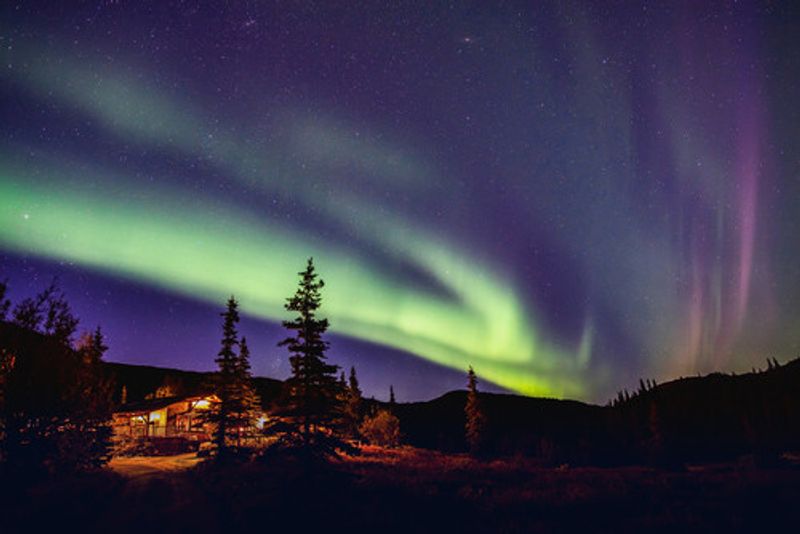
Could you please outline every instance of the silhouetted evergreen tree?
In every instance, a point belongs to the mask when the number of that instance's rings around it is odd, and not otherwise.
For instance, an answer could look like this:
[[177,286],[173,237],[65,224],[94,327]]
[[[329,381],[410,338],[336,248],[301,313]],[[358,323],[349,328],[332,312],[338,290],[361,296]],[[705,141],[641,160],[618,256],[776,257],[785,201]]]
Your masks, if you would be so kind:
[[238,339],[237,325],[240,319],[238,311],[238,303],[232,295],[227,302],[226,311],[222,313],[223,319],[223,335],[218,356],[215,360],[218,366],[218,371],[215,377],[215,391],[220,400],[209,412],[208,420],[215,424],[213,439],[217,452],[217,459],[223,461],[230,456],[234,444],[237,449],[243,445],[243,441],[256,435],[258,419],[260,414],[260,400],[253,386],[250,367],[250,353],[246,338]]
[[284,436],[291,446],[297,441],[306,451],[327,454],[332,453],[343,444],[334,434],[341,415],[340,389],[337,380],[338,366],[327,363],[325,354],[328,344],[322,337],[329,325],[328,321],[317,317],[317,312],[321,304],[321,292],[325,282],[316,275],[313,259],[309,258],[306,269],[299,273],[300,279],[299,287],[293,296],[287,299],[285,310],[298,313],[294,319],[283,322],[283,326],[294,334],[280,342],[279,346],[286,346],[290,353],[291,376],[285,383],[291,415],[295,418],[297,425]]
[[392,405],[396,404],[396,400],[395,395],[393,388],[393,385],[390,385],[390,387],[389,404]]
[[96,363],[100,361],[109,348],[106,346],[104,336],[100,327],[99,326],[92,332],[87,332],[79,339],[76,348],[89,362]]
[[218,371],[216,377],[216,393],[220,400],[209,412],[208,418],[215,425],[213,437],[213,441],[216,447],[217,459],[222,460],[226,459],[230,453],[229,439],[237,433],[236,409],[237,383],[240,363],[235,349],[239,343],[238,338],[237,325],[239,321],[238,304],[232,295],[227,302],[226,311],[221,314],[223,318],[223,335],[218,356],[215,360],[218,366]]
[[2,280],[4,281],[0,281],[0,321],[5,321],[11,305],[10,301],[7,297],[7,280]]
[[243,438],[249,438],[254,436],[257,429],[258,420],[261,413],[261,401],[253,386],[250,362],[250,353],[246,338],[242,336],[237,361],[235,383],[232,391],[231,408],[237,431],[237,446],[241,446]]
[[112,431],[111,422],[113,411],[113,382],[105,377],[102,368],[102,360],[108,348],[99,325],[92,333],[87,332],[78,340],[76,349],[82,360],[76,377],[74,394],[77,398],[76,409],[71,415],[67,435],[72,441],[68,449],[70,457],[62,459],[80,466],[82,462],[85,468],[98,468],[110,459]]
[[466,424],[466,438],[471,454],[477,454],[483,452],[485,436],[486,417],[483,411],[479,397],[477,387],[477,377],[471,365],[468,370],[468,385],[467,398],[465,406]]
[[344,423],[345,431],[350,437],[355,438],[358,436],[358,430],[362,417],[362,394],[356,374],[355,368],[351,367],[348,386],[346,389],[346,396],[344,410]]

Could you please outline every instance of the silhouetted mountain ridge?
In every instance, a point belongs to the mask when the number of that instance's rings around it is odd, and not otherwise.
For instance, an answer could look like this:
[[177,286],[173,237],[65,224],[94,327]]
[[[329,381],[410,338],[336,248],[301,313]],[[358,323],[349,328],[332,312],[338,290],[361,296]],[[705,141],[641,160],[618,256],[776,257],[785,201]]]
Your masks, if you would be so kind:
[[[114,379],[117,403],[122,401],[122,388],[126,389],[125,396],[127,402],[135,402],[143,400],[150,395],[155,395],[162,387],[161,395],[180,396],[206,394],[213,390],[213,372],[190,371],[171,368],[110,362],[104,362],[104,366],[109,377]],[[253,377],[254,386],[266,407],[279,397],[283,385],[282,381],[266,377]]]
[[[616,406],[600,406],[577,401],[527,397],[510,394],[480,393],[489,424],[487,435],[488,448],[494,453],[531,455],[554,461],[591,462],[666,462],[730,458],[741,454],[774,455],[783,451],[800,449],[800,358],[763,371],[735,375],[715,373],[700,377],[681,378],[643,389]],[[454,391],[427,402],[399,404],[392,408],[401,420],[401,429],[410,444],[449,451],[466,451],[464,435],[466,391]]]

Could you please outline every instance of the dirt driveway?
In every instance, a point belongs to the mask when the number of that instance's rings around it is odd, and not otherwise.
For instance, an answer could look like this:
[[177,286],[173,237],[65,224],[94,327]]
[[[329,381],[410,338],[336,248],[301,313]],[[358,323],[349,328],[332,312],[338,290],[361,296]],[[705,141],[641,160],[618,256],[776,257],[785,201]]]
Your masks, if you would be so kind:
[[184,470],[195,466],[200,460],[194,452],[179,455],[169,456],[152,456],[120,457],[112,459],[108,465],[114,471],[125,476],[133,479],[146,478],[158,475]]

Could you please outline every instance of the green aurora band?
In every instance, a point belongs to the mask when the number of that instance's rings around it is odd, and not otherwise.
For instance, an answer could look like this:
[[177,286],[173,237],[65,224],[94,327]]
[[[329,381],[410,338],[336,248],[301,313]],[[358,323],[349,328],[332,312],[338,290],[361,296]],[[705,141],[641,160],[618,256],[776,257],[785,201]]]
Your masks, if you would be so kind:
[[[409,263],[447,289],[451,297],[431,294],[388,277],[375,262],[269,216],[167,186],[137,186],[134,177],[80,163],[80,170],[70,171],[71,161],[21,162],[19,157],[0,152],[0,244],[20,253],[76,263],[216,304],[235,293],[247,314],[275,321],[285,318],[283,304],[306,257],[314,256],[327,283],[324,305],[334,332],[400,349],[456,370],[474,365],[486,379],[506,388],[530,395],[585,397],[588,384],[581,372],[589,364],[593,331],[589,320],[578,346],[563,346],[545,337],[533,315],[517,296],[513,282],[481,258],[414,224],[401,213],[377,210],[361,182],[358,196],[343,191],[348,184],[334,184],[315,178],[331,167],[359,168],[358,180],[373,180],[377,194],[386,188],[417,194],[425,190],[434,171],[396,146],[348,137],[342,124],[283,113],[284,130],[270,147],[256,147],[216,126],[196,111],[111,68],[100,79],[85,63],[57,57],[43,50],[21,48],[22,66],[3,76],[40,97],[81,112],[99,123],[108,134],[153,150],[175,152],[210,163],[238,186],[265,200],[279,196],[312,207],[337,224],[347,226],[356,239],[394,261]],[[289,151],[304,153],[312,166],[303,174],[283,163],[281,153]]]
[[[31,185],[32,180],[4,156],[0,189],[4,207],[0,212],[0,242],[7,248],[52,259],[73,262],[213,303],[220,303],[229,293],[239,296],[244,312],[267,319],[284,319],[283,302],[305,257],[314,254],[327,281],[325,311],[331,318],[333,331],[411,352],[440,364],[461,369],[467,361],[481,367],[486,378],[510,389],[529,394],[558,396],[580,394],[583,390],[563,365],[573,359],[577,365],[588,360],[588,337],[577,348],[580,358],[537,339],[515,294],[494,276],[428,242],[414,245],[416,259],[424,259],[428,268],[459,293],[456,301],[441,299],[393,282],[359,259],[345,254],[310,236],[220,207],[200,200],[189,201],[177,191],[153,188],[143,197],[142,192],[118,187],[103,194],[81,185],[59,193],[44,185]],[[405,240],[399,237],[397,254],[402,254]]]

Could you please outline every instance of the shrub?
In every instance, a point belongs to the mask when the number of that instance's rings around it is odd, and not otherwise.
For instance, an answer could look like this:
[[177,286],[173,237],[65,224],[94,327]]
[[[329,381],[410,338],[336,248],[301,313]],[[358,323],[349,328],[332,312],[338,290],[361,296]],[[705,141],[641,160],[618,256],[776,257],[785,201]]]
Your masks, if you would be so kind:
[[380,410],[375,415],[366,417],[359,429],[361,434],[370,444],[391,447],[399,446],[400,440],[400,426],[399,419],[387,410]]

